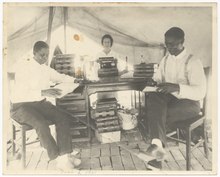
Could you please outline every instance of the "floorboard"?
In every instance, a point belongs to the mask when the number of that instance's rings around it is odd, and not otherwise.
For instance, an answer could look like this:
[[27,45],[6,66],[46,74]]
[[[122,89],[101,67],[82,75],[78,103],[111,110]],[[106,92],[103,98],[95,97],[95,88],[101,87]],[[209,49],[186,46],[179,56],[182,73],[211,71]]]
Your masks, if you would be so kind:
[[[124,132],[123,141],[114,143],[102,144],[94,140],[93,143],[74,143],[74,148],[79,148],[80,152],[77,157],[81,158],[82,162],[78,169],[83,171],[86,170],[105,170],[122,171],[126,170],[139,171],[148,171],[148,164],[133,154],[133,152],[146,151],[150,144],[145,142],[140,136],[140,132],[134,131],[128,131],[128,133]],[[56,170],[56,162],[52,161],[48,164],[48,159],[47,152],[41,147],[39,143],[27,146],[27,170],[43,170],[52,171]],[[186,162],[185,145],[180,143],[178,147],[175,143],[169,143],[173,145],[166,149],[167,153],[167,158],[162,164],[162,171],[182,171],[186,169]],[[210,171],[212,168],[212,163],[211,159],[212,155],[212,151],[210,151],[210,156],[207,160],[204,153],[203,147],[199,147],[192,152],[192,171]],[[12,169],[18,165],[15,164],[21,163],[19,159],[20,155],[17,153],[16,158],[11,156],[11,150],[9,147],[8,156],[8,168]],[[36,138],[30,133],[31,138]],[[130,151],[129,151],[122,147],[127,147]]]

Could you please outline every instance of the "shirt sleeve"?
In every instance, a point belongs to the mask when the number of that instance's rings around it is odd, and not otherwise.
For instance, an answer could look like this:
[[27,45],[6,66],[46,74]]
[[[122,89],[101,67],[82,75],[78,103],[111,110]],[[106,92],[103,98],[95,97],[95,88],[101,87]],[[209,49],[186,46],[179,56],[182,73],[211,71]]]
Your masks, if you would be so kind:
[[197,59],[198,60],[193,60],[192,58],[188,64],[187,73],[188,77],[189,85],[183,84],[179,84],[180,87],[179,98],[184,99],[189,99],[197,101],[203,99],[206,93],[206,79],[203,67],[201,61]]
[[54,82],[64,83],[65,82],[74,82],[75,78],[72,77],[67,75],[58,73],[57,71],[53,69],[48,67],[47,69],[49,70],[50,76],[50,80]]
[[158,83],[162,83],[162,79],[164,76],[164,59],[163,57],[156,72],[154,73],[153,80]]

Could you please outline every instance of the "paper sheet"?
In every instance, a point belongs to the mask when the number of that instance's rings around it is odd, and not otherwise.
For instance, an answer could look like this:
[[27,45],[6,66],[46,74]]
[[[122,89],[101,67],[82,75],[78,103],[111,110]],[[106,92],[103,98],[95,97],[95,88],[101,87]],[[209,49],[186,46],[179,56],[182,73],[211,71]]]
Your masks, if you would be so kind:
[[56,98],[60,98],[71,92],[73,92],[73,90],[77,88],[79,85],[80,84],[69,82],[65,82],[67,83],[61,83],[57,85],[54,87],[52,88],[56,88],[62,90],[61,95]]
[[143,90],[143,92],[156,92],[158,87],[148,86],[146,86]]

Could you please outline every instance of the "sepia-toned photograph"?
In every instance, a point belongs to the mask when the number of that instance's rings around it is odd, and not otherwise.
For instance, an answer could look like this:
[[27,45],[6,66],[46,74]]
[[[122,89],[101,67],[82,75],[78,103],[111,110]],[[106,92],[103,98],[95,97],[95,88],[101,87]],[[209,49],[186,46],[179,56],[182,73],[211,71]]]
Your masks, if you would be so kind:
[[217,173],[217,156],[218,152],[217,127],[217,3],[103,3],[48,3],[21,3],[4,2],[3,7],[3,84],[3,134],[2,138],[3,146],[3,174],[71,174],[75,175],[92,174],[132,174],[137,175],[160,174],[202,174],[213,175]]

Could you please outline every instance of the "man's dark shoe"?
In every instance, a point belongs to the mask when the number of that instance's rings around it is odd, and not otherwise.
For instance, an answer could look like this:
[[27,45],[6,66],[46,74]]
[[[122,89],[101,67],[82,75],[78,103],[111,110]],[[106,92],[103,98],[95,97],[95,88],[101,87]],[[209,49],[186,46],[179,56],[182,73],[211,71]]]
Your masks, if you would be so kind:
[[148,168],[149,170],[153,170],[153,171],[157,170],[161,170],[162,168],[162,162],[160,161],[154,160],[152,160],[148,162],[148,166],[149,164]]

